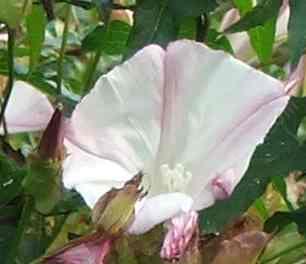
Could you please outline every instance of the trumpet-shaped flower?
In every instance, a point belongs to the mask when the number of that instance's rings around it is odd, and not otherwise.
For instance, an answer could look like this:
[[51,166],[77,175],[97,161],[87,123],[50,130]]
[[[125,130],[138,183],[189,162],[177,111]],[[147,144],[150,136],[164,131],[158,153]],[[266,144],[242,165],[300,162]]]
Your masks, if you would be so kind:
[[93,89],[77,106],[70,120],[65,142],[69,155],[64,164],[64,183],[66,187],[75,189],[80,192],[89,206],[93,207],[97,200],[113,187],[120,187],[141,169],[144,174],[144,185],[148,190],[148,196],[136,204],[135,219],[128,231],[132,233],[143,233],[160,223],[188,212],[196,211],[211,206],[216,200],[227,198],[244,175],[256,146],[261,142],[277,118],[286,106],[289,98],[282,83],[250,67],[221,51],[214,51],[199,43],[185,40],[172,43],[165,50],[155,45],[147,46],[127,61],[100,78]]

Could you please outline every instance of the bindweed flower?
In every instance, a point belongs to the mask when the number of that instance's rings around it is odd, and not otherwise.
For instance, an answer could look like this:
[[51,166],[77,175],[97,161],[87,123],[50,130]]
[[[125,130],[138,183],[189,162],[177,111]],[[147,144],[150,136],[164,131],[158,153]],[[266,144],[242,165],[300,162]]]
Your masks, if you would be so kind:
[[192,41],[182,40],[170,44],[165,51],[157,45],[147,46],[127,61],[100,78],[93,89],[77,106],[71,118],[69,129],[66,135],[66,145],[69,155],[64,164],[64,183],[66,187],[75,189],[80,192],[89,206],[93,207],[100,197],[112,188],[121,186],[139,171],[143,171],[145,187],[148,191],[148,195],[136,205],[135,219],[129,229],[129,233],[140,234],[165,221],[209,207],[217,200],[227,198],[241,179],[247,168],[256,146],[263,141],[264,137],[287,104],[289,98],[282,83],[246,65],[221,51],[214,51],[201,44]]
[[[65,131],[65,144],[68,154],[63,167],[63,179],[65,187],[76,189],[83,197],[88,205],[93,208],[102,195],[114,188],[120,188],[138,172],[143,171],[143,184],[148,193],[146,197],[136,203],[134,220],[127,232],[135,234],[144,233],[160,223],[167,222],[170,228],[172,223],[187,224],[191,221],[180,221],[202,209],[209,207],[217,200],[229,197],[247,169],[252,155],[257,145],[263,142],[265,136],[277,118],[286,107],[289,97],[283,83],[252,68],[222,51],[211,50],[204,45],[191,41],[183,40],[171,43],[165,50],[155,45],[145,47],[128,60],[100,78],[93,89],[76,107]],[[37,111],[41,113],[36,120],[32,118],[27,120],[31,126],[24,125],[25,130],[44,128],[47,123],[40,119],[49,115],[50,105],[43,96],[35,94],[33,98],[40,98],[40,101],[27,101],[27,105],[39,105],[35,109],[29,106],[23,114]],[[179,236],[173,236],[169,227],[169,235],[164,244],[164,248],[171,245],[180,249],[174,252],[174,257],[182,254],[188,242]],[[12,104],[11,110],[7,112],[7,120],[9,131],[21,131],[11,127],[14,123],[12,118],[20,115],[13,106],[18,104]],[[190,238],[193,230],[180,225],[178,234]],[[12,98],[12,102],[19,100],[16,93]]]

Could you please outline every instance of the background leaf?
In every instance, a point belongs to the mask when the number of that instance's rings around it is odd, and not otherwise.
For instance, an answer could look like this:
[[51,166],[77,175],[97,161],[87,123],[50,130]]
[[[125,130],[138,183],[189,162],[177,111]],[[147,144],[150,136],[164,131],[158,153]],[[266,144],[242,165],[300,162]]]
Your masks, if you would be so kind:
[[47,22],[47,20],[43,7],[38,5],[34,5],[30,14],[27,16],[26,21],[27,29],[28,33],[27,36],[29,44],[30,56],[30,71],[32,72],[36,66],[37,64],[42,50],[45,37],[45,29]]
[[294,66],[298,63],[299,59],[302,55],[306,46],[306,21],[305,17],[306,11],[306,1],[294,0],[289,0],[290,10],[290,15],[288,27],[288,42],[291,61]]

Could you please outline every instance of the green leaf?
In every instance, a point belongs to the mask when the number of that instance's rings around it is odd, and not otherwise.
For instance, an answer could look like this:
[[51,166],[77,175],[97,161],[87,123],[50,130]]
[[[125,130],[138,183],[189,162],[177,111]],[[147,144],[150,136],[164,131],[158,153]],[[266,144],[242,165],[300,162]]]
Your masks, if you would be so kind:
[[217,6],[217,1],[215,0],[188,0],[190,1],[182,0],[169,0],[169,7],[172,13],[179,17],[183,17],[190,16],[194,17],[199,16],[204,13],[207,13],[214,10]]
[[128,38],[130,31],[130,26],[124,22],[118,21],[111,21],[108,27],[102,26],[104,25],[99,25],[92,31],[86,36],[82,42],[82,48],[88,51],[96,51],[100,49],[104,52],[111,55],[118,54],[122,54],[125,50]]
[[218,49],[223,50],[229,53],[232,53],[233,55],[233,50],[231,45],[227,37],[221,34],[215,30],[214,29],[210,29],[207,34],[207,38],[206,43],[208,46],[218,50]]
[[276,19],[272,19],[271,21],[266,22],[263,26],[259,26],[255,28],[250,29],[250,31],[248,32],[250,39],[251,44],[255,51],[259,59],[262,63],[267,64],[269,61],[272,55],[273,50],[273,46],[275,38],[276,23]]
[[38,5],[34,5],[31,14],[28,15],[26,20],[27,30],[27,36],[30,49],[30,71],[32,72],[36,66],[39,60],[40,56],[42,50],[45,37],[45,29],[47,22],[47,20],[43,7]]
[[169,42],[177,39],[180,27],[181,21],[184,21],[183,17],[190,16],[198,16],[203,13],[211,11],[216,7],[216,0],[193,0],[189,1],[179,0],[142,0],[137,7],[134,17],[135,21],[128,43],[128,51],[127,55],[129,56],[133,54],[138,50],[149,44],[154,43],[158,44],[164,47],[166,47]]
[[138,50],[151,43],[156,43],[161,45],[165,47],[170,41],[175,40],[179,31],[179,24],[176,17],[171,12],[168,6],[168,0],[142,0],[136,10],[134,17],[135,20],[128,43],[128,56],[132,55]]
[[255,200],[263,194],[272,177],[275,175],[285,177],[292,171],[306,169],[306,144],[300,145],[297,136],[297,130],[302,120],[306,115],[306,98],[291,98],[287,108],[279,118],[267,136],[263,144],[258,146],[253,156],[248,169],[241,181],[229,199],[223,201],[219,201],[213,206],[201,212],[201,223],[202,229],[206,232],[218,232],[222,230],[225,225],[231,222],[245,212],[252,204]]
[[25,170],[20,168],[12,161],[11,161],[6,157],[1,154],[0,155],[0,206],[2,206],[8,203],[17,196],[19,195],[22,189],[22,181],[25,175]]
[[299,59],[302,55],[306,46],[306,21],[305,17],[306,11],[306,1],[296,0],[289,0],[290,10],[290,15],[288,27],[288,42],[291,61],[292,64],[295,65],[298,63]]
[[294,223],[298,226],[298,230],[305,238],[306,236],[306,220],[305,222],[306,216],[306,208],[301,208],[294,211],[288,212],[278,212],[276,213],[270,218],[265,222],[265,227],[264,227],[266,231],[271,232],[275,231],[276,229],[280,230],[292,223]]
[[[260,4],[259,4],[250,11],[245,14],[238,22],[229,27],[225,32],[232,33],[244,31],[248,31],[250,29],[261,25],[261,26],[265,25],[265,23],[276,18],[277,18],[279,10],[282,4],[282,0],[267,0]],[[249,9],[248,5],[246,8]]]
[[293,209],[293,206],[287,197],[287,185],[285,180],[284,177],[274,176],[272,178],[272,183],[274,188],[279,192],[286,203],[287,207],[291,210]]
[[[276,23],[277,19],[277,15],[279,8],[274,12],[277,12],[276,15],[270,17],[270,19],[266,20],[258,26],[250,29],[248,32],[250,39],[251,44],[255,51],[259,59],[263,64],[267,64],[272,56],[273,46],[275,38]],[[257,7],[253,8],[253,0],[234,0],[234,3],[239,10],[240,14],[244,17],[253,12]],[[253,25],[256,23],[252,21]],[[248,23],[250,24],[246,26],[248,26],[252,23]],[[270,0],[265,2],[272,1]]]
[[297,232],[297,228],[295,224],[290,224],[283,229],[274,236],[267,246],[265,250],[261,256],[258,264],[294,264],[303,263],[305,259],[305,255],[306,243],[305,239]]
[[252,8],[253,4],[253,1],[251,0],[233,0],[233,1],[235,5],[239,10],[242,16],[249,12]]

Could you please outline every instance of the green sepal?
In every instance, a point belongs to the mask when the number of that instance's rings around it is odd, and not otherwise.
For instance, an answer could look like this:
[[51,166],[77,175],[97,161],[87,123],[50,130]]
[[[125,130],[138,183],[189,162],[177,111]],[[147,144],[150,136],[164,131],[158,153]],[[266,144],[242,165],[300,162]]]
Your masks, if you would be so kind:
[[56,161],[40,159],[37,155],[33,155],[28,158],[27,166],[28,170],[27,175],[23,183],[26,193],[34,197],[36,210],[44,214],[50,213],[61,198],[62,191],[61,184],[61,166],[60,162]]
[[137,200],[143,196],[142,190],[143,189],[139,188],[141,181],[142,177],[142,173],[140,171],[134,178],[127,182],[121,189],[117,189],[113,188],[99,199],[95,206],[93,210],[92,219],[96,229],[107,233],[113,235],[125,231],[130,225],[134,218],[134,207]]

